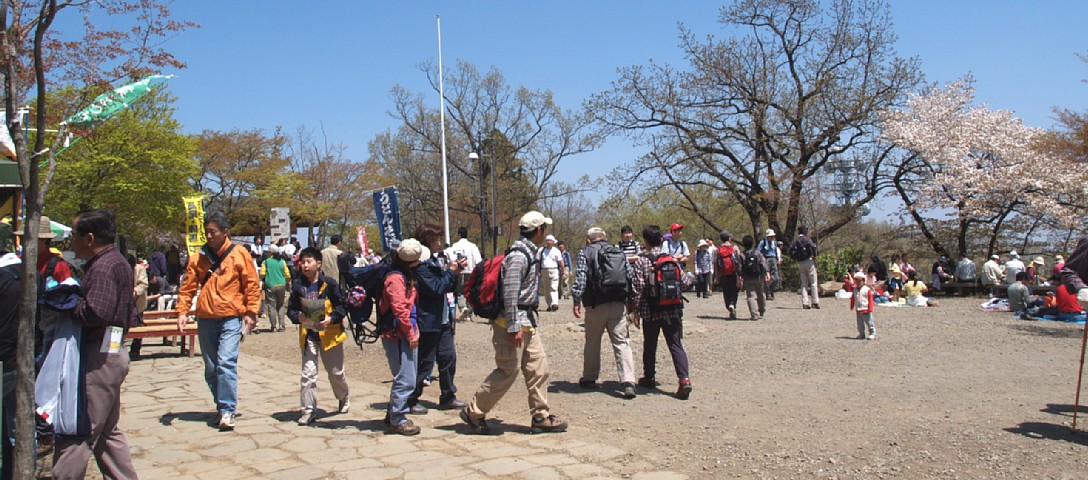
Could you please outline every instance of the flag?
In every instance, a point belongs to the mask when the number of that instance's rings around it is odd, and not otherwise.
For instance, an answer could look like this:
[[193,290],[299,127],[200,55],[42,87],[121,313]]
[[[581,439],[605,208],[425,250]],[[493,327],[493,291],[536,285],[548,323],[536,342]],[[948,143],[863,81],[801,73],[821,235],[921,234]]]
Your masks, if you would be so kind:
[[399,215],[398,194],[395,186],[373,192],[374,207],[377,218],[382,244],[383,250],[387,252],[392,250],[394,244],[401,240],[400,221]]
[[197,195],[183,198],[186,214],[186,231],[185,236],[187,249],[190,256],[196,255],[200,248],[206,243],[206,239],[204,227],[204,200],[203,195]]
[[0,110],[0,154],[8,158],[15,159],[16,154],[14,145],[6,124],[7,113]]
[[119,113],[166,81],[173,76],[151,75],[139,81],[122,86],[102,94],[95,98],[89,106],[69,117],[65,122],[73,133],[85,138],[95,127]]
[[367,234],[365,226],[357,226],[357,241],[360,247],[362,254],[366,257],[370,257],[370,252],[368,243]]

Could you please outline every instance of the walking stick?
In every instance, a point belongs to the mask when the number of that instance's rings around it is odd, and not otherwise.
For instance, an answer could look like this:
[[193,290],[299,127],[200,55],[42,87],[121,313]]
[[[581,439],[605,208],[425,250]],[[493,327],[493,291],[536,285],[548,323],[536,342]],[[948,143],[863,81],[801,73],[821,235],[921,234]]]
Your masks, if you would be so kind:
[[1072,432],[1076,434],[1076,425],[1077,415],[1079,408],[1079,400],[1081,389],[1081,383],[1083,374],[1085,351],[1086,343],[1088,343],[1088,323],[1086,323],[1082,336],[1082,346],[1080,358],[1080,367],[1078,373],[1077,391],[1075,397],[1075,401],[1072,424]]

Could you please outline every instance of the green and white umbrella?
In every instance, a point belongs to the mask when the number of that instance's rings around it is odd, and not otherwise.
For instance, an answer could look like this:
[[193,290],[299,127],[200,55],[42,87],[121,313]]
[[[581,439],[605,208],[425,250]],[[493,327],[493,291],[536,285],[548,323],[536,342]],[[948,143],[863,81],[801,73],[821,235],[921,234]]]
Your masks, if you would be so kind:
[[50,220],[50,230],[56,235],[56,239],[59,240],[67,238],[71,233],[72,229],[69,227],[55,221]]

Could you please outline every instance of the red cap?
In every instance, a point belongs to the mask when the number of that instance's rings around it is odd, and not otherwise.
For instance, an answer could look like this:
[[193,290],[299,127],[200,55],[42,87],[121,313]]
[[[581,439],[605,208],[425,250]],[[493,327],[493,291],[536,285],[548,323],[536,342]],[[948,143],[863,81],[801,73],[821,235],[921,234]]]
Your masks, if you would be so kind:
[[681,224],[675,223],[670,226],[670,231],[674,231],[683,229],[685,227]]

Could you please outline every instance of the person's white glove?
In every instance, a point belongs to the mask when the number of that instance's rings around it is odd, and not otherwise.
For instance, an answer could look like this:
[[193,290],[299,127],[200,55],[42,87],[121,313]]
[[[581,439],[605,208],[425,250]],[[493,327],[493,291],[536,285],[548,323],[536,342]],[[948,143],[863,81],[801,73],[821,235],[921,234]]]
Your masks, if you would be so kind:
[[1085,309],[1088,310],[1088,287],[1079,290],[1077,296],[1078,303]]

